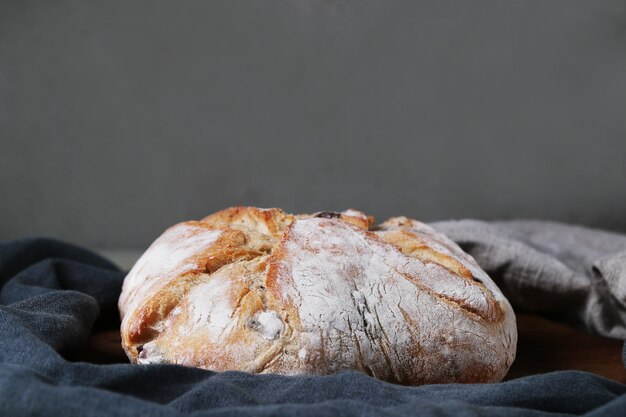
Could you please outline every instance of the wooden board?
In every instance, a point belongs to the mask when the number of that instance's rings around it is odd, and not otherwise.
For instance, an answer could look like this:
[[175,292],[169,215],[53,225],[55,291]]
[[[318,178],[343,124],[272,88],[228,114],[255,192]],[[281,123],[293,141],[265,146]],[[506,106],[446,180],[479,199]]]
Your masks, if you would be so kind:
[[569,327],[534,315],[517,313],[517,318],[519,339],[516,359],[505,379],[512,379],[524,376],[560,370],[581,370],[591,372],[622,383],[626,383],[626,370],[622,362],[623,341],[590,335]]

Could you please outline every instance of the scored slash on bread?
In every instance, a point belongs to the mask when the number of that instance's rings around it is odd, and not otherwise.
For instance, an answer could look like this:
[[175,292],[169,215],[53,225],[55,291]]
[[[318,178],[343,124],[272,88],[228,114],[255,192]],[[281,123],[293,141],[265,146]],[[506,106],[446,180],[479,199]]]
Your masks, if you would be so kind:
[[514,359],[517,336],[512,307],[484,271],[452,241],[425,224],[403,217],[394,217],[375,227],[373,218],[355,210],[292,215],[275,208],[232,207],[197,221],[183,222],[168,229],[146,251],[126,277],[119,302],[123,346],[132,363],[174,363],[220,371],[235,370],[262,373],[301,374],[326,374],[351,368],[390,382],[413,384],[448,382],[493,382],[503,378]]

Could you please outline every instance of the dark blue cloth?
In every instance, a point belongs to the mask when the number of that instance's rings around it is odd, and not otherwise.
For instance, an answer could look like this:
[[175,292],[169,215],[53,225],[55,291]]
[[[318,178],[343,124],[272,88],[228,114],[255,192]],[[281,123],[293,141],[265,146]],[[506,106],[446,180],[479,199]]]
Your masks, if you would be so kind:
[[301,376],[253,375],[237,372],[218,373],[173,365],[99,365],[72,361],[84,348],[92,331],[118,328],[119,320],[116,305],[124,276],[113,264],[89,251],[53,240],[32,239],[0,243],[0,416],[184,416],[267,416],[271,415],[326,416],[371,416],[376,415],[413,416],[546,416],[577,415],[613,417],[626,415],[626,386],[590,373],[571,371],[532,376],[496,384],[456,385],[438,385],[407,387],[385,383],[356,372],[344,372],[329,376]]

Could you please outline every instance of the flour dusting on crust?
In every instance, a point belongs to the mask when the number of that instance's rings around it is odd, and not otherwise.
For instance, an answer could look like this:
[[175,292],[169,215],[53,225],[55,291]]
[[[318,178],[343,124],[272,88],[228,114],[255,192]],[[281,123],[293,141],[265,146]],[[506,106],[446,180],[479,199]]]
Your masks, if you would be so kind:
[[[357,228],[338,220],[311,218],[296,221],[288,232],[282,264],[278,271],[278,285],[282,290],[283,301],[296,305],[302,327],[302,337],[298,344],[310,352],[318,352],[309,361],[317,367],[334,367],[339,371],[344,366],[362,368],[374,376],[388,380],[409,381],[417,375],[427,381],[440,372],[466,372],[467,367],[494,369],[498,363],[512,361],[509,346],[501,346],[499,339],[490,340],[480,334],[488,333],[489,320],[463,310],[466,303],[489,318],[492,308],[499,308],[498,304],[488,300],[490,294],[479,285],[450,277],[449,271],[439,265],[426,263],[403,255],[391,245],[374,236],[364,234]],[[447,345],[462,340],[465,353],[457,357],[453,364],[432,366],[430,359],[446,352]],[[406,279],[409,275],[418,279]]]
[[423,223],[400,216],[373,227],[373,217],[355,210],[289,216],[281,210],[234,207],[206,217],[203,221],[182,223],[171,228],[152,244],[126,277],[120,301],[123,346],[132,362],[142,363],[174,363],[210,369],[289,374],[326,374],[346,369],[356,369],[386,381],[407,384],[454,382],[494,382],[503,378],[514,359],[517,339],[515,316],[510,305],[488,275],[451,240]]
[[120,308],[122,315],[126,308],[132,310],[150,293],[155,291],[157,287],[167,284],[167,278],[173,278],[182,274],[200,267],[193,259],[197,254],[208,250],[217,240],[222,232],[215,229],[208,229],[190,222],[176,225],[170,228],[151,245],[135,264],[125,279],[123,286],[123,291],[120,300]]

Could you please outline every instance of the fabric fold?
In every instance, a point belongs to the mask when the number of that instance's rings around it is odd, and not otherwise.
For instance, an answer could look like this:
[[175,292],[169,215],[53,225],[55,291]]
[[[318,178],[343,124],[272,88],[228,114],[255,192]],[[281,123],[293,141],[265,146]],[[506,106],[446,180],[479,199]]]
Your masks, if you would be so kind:
[[626,339],[626,305],[624,301],[626,282],[626,236],[599,230],[545,221],[529,221],[485,222],[473,220],[434,222],[434,227],[445,233],[475,258],[480,265],[493,279],[516,309],[543,314],[593,333],[622,340]]

